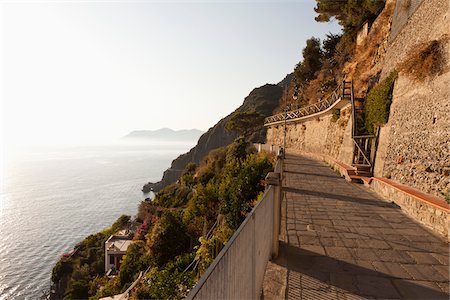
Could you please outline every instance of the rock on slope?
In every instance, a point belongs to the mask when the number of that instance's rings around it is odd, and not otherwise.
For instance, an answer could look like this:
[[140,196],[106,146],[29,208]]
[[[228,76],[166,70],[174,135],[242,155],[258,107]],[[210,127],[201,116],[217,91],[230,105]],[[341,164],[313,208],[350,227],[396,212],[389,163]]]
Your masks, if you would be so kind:
[[[144,186],[143,191],[145,192],[153,188],[154,191],[158,191],[162,188],[176,181],[180,176],[185,167],[189,162],[200,163],[203,158],[212,150],[218,148],[228,145],[237,137],[237,133],[233,132],[227,132],[224,127],[233,114],[239,112],[248,112],[255,111],[265,116],[269,116],[278,105],[283,92],[283,88],[286,80],[290,80],[292,76],[288,75],[283,81],[276,85],[272,84],[267,84],[253,90],[244,100],[243,104],[232,113],[221,120],[200,137],[196,146],[186,153],[181,155],[171,163],[171,167],[164,172],[162,180],[156,183],[149,183]],[[265,142],[266,130],[262,128],[252,135],[252,142]]]

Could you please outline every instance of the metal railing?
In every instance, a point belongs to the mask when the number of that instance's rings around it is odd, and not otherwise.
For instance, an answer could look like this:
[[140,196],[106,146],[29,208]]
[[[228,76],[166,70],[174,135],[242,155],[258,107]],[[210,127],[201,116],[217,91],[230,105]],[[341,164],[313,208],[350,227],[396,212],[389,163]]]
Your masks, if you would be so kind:
[[352,82],[344,81],[339,84],[339,85],[330,96],[329,96],[324,100],[318,102],[295,110],[285,112],[270,116],[265,119],[264,124],[267,125],[274,123],[280,122],[286,120],[291,120],[296,119],[317,113],[325,110],[330,107],[336,102],[343,98],[350,98],[350,92],[351,88],[348,85]]
[[266,178],[267,187],[262,198],[249,214],[197,283],[188,295],[186,299],[256,299],[260,297],[266,266],[270,258],[278,256],[278,239],[280,224],[280,197],[281,193],[280,178],[282,160],[278,160],[274,172],[268,174]]
[[252,145],[256,148],[259,153],[264,152],[265,152],[271,153],[279,156],[282,151],[282,147],[277,145],[269,144],[255,143]]

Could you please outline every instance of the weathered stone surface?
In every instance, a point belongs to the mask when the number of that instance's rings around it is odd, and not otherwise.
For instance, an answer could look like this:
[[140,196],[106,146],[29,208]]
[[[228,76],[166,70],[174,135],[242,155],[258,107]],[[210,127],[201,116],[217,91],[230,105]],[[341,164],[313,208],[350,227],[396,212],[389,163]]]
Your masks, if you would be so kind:
[[[295,225],[289,230],[287,243],[280,243],[280,255],[274,263],[287,275],[285,290],[287,299],[341,299],[366,299],[370,298],[387,299],[411,298],[432,299],[448,299],[448,289],[444,286],[449,281],[448,266],[449,244],[445,239],[430,232],[423,226],[406,215],[397,207],[389,204],[370,190],[347,182],[321,163],[307,158],[288,155],[285,166],[286,171],[283,183],[285,194],[282,217],[283,223]],[[297,214],[288,214],[293,210]],[[273,284],[280,284],[278,279]],[[366,230],[373,227],[374,231]],[[328,237],[331,232],[334,237]]]
[[415,51],[434,40],[444,39],[444,47],[443,52],[448,56],[440,62],[443,71],[436,76],[430,76],[421,80],[410,79],[407,74],[400,72],[399,77],[395,84],[393,100],[388,123],[382,128],[379,141],[379,149],[375,166],[375,175],[380,177],[385,176],[423,191],[441,197],[450,196],[450,178],[448,170],[450,163],[450,104],[450,62],[448,55],[450,48],[448,37],[450,25],[449,10],[449,2],[445,0],[428,0],[422,2],[410,17],[407,23],[390,43],[387,50],[381,77],[385,77],[394,69],[398,70],[400,65]]

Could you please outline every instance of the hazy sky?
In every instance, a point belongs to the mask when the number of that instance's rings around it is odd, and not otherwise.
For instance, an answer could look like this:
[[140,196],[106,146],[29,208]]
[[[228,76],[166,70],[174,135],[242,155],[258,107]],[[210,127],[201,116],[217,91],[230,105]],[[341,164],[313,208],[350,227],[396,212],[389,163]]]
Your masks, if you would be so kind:
[[132,130],[168,127],[175,129],[194,128],[206,130],[239,106],[252,89],[267,83],[276,83],[282,80],[301,58],[301,52],[307,38],[314,36],[322,38],[327,33],[340,31],[338,24],[318,23],[314,21],[314,0],[292,1],[175,1],[0,1],[0,74],[2,143],[71,143],[105,141],[118,138]]

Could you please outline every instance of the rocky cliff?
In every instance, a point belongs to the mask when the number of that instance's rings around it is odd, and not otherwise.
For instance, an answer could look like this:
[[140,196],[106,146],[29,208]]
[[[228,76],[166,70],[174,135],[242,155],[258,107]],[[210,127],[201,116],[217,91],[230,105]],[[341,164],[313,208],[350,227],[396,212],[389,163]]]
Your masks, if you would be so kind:
[[[198,164],[211,150],[225,146],[230,144],[237,136],[237,132],[227,132],[224,127],[234,113],[255,111],[265,116],[269,116],[278,105],[283,92],[283,87],[291,80],[292,76],[288,75],[284,80],[277,84],[267,84],[254,89],[244,100],[243,104],[232,113],[222,119],[199,138],[197,145],[188,152],[181,155],[172,162],[171,167],[164,172],[162,180],[156,183],[149,183],[144,186],[143,191],[148,191],[152,188],[154,191],[158,191],[162,188],[176,181],[180,176],[186,165],[191,162]],[[251,138],[252,142],[265,142],[266,136],[266,129],[261,127],[258,131],[254,132]]]

